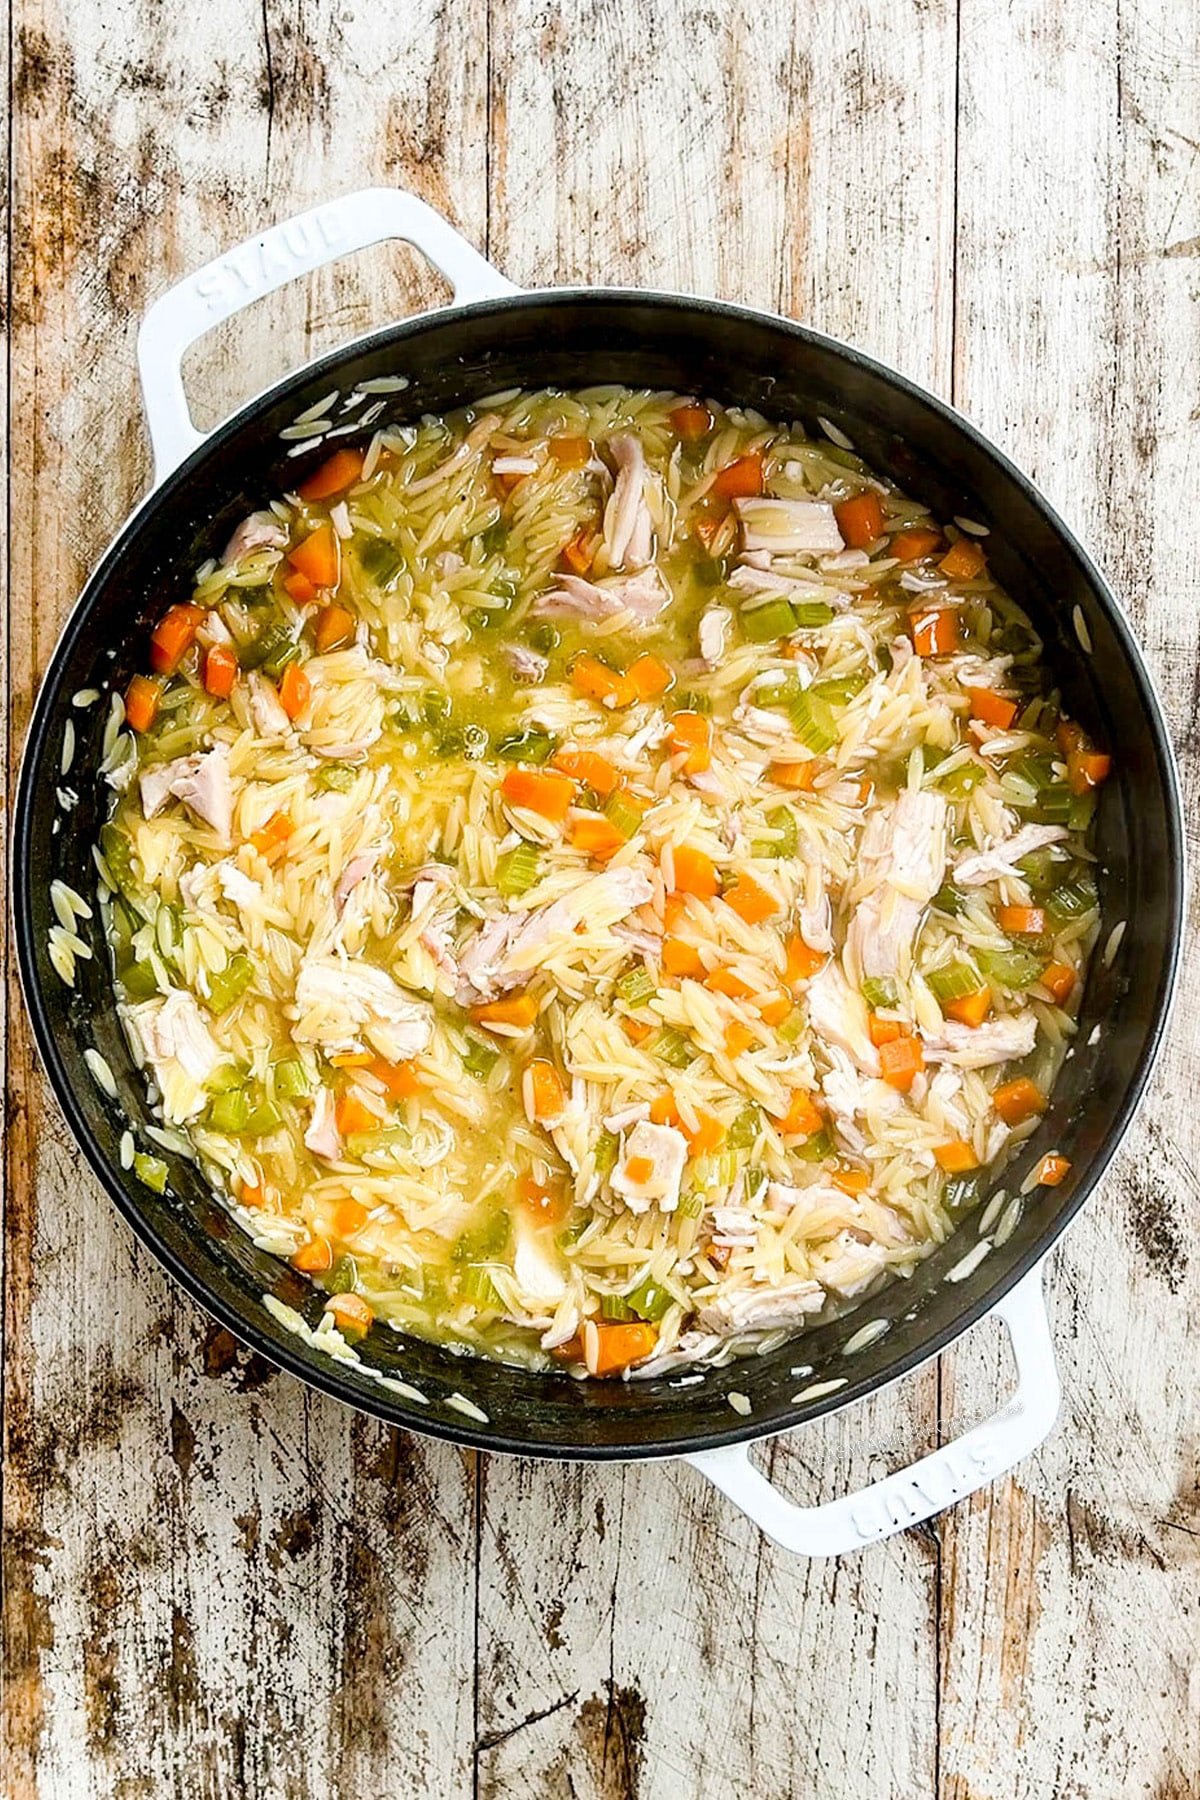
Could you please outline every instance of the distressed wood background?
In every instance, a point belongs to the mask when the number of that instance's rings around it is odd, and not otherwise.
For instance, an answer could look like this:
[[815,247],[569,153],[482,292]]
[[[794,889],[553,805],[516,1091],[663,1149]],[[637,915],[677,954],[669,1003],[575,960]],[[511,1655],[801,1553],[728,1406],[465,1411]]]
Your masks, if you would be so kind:
[[[1067,1399],[1058,1434],[1017,1476],[931,1524],[834,1567],[789,1559],[684,1468],[576,1469],[480,1458],[379,1428],[273,1372],[167,1286],[85,1174],[37,1071],[10,970],[4,1256],[4,1800],[434,1797],[920,1796],[1185,1799],[1200,1794],[1200,1419],[1197,1398],[1200,966],[1195,951],[1155,1090],[1105,1187],[1058,1255],[1051,1289]],[[861,345],[957,402],[1041,482],[1115,578],[1162,685],[1197,820],[1200,410],[1200,11],[1177,0],[835,0],[719,9],[706,0],[248,0],[18,0],[0,54],[9,58],[5,446],[9,781],[41,669],[72,596],[149,475],[133,371],[137,317],[164,285],[245,234],[318,200],[373,181],[407,184],[443,210],[517,282],[606,281],[685,288],[779,308]],[[440,294],[413,255],[378,251],[273,298],[203,343],[188,374],[207,422],[296,361]],[[920,1452],[993,1404],[1008,1371],[987,1327],[895,1393],[770,1451],[776,1478],[798,1497],[826,1498]]]

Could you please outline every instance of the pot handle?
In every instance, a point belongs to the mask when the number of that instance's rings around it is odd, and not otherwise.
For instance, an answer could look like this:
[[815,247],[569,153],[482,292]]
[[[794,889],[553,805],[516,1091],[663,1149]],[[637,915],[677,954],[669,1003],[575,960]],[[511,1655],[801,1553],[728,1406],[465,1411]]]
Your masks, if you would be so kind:
[[789,1503],[750,1461],[746,1443],[691,1454],[683,1459],[707,1477],[774,1541],[787,1550],[814,1557],[841,1555],[881,1540],[931,1516],[999,1477],[1027,1456],[1048,1436],[1059,1411],[1060,1385],[1043,1291],[1043,1263],[1036,1265],[992,1310],[1007,1328],[1017,1372],[1017,1389],[1007,1404],[992,1417],[924,1458],[860,1491],[812,1508]]
[[340,257],[390,239],[411,242],[449,281],[456,305],[519,291],[435,210],[413,193],[387,187],[360,190],[304,212],[229,250],[163,293],[147,311],[138,333],[137,356],[145,410],[154,453],[156,486],[205,439],[191,419],[182,378],[181,359],[191,344],[215,326],[273,290]]

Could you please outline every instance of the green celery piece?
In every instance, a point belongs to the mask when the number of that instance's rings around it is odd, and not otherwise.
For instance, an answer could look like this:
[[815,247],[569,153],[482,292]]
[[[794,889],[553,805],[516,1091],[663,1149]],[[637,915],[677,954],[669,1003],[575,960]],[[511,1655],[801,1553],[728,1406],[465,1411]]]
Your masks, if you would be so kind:
[[215,1014],[223,1014],[237,1001],[253,981],[255,970],[249,956],[239,953],[232,957],[222,971],[209,975],[209,995],[204,999],[209,1010]]
[[617,993],[626,1004],[632,1007],[640,1006],[655,994],[656,990],[655,984],[645,967],[641,965],[626,972],[617,978],[615,985]]
[[930,971],[925,977],[927,984],[939,1002],[949,1002],[978,992],[982,984],[981,975],[967,962],[951,962]]
[[807,1162],[820,1162],[832,1154],[832,1142],[827,1131],[823,1129],[814,1134],[792,1149],[790,1153]]
[[694,1219],[699,1218],[704,1211],[705,1203],[705,1196],[703,1190],[698,1187],[693,1187],[681,1195],[676,1211],[679,1217]]
[[467,1267],[463,1272],[459,1286],[460,1296],[469,1301],[480,1311],[502,1311],[504,1303],[487,1267],[475,1264]]
[[741,618],[744,637],[751,643],[767,643],[792,634],[797,628],[796,614],[786,598],[769,599],[762,604],[742,611]]
[[948,1177],[943,1187],[941,1198],[943,1207],[950,1213],[960,1215],[974,1209],[981,1199],[981,1177],[977,1175],[968,1176],[958,1175]]
[[681,1033],[671,1027],[664,1026],[649,1046],[652,1053],[669,1066],[679,1069],[687,1068],[695,1059],[697,1053],[693,1050]]
[[834,747],[837,740],[836,728],[831,707],[812,688],[800,694],[789,709],[793,727],[801,742],[814,753],[820,754]]
[[101,853],[118,890],[123,894],[135,894],[142,890],[134,870],[134,854],[132,842],[128,834],[109,821],[100,828],[99,840]]
[[984,976],[998,986],[1014,992],[1022,991],[1030,986],[1039,978],[1044,966],[1044,959],[1019,945],[1014,945],[1003,951],[981,949],[976,952],[976,959]]
[[281,1113],[272,1103],[263,1101],[253,1108],[248,1117],[243,1128],[247,1136],[264,1137],[279,1129],[283,1122]]
[[925,741],[921,747],[923,768],[927,774],[932,773],[947,758],[948,752]]
[[557,628],[548,622],[536,624],[529,632],[528,639],[531,647],[542,654],[549,655],[561,645],[561,634]]
[[1090,790],[1082,794],[1073,795],[1067,818],[1068,827],[1073,832],[1085,835],[1091,826],[1098,803],[1098,793],[1094,790]]
[[1016,865],[1035,892],[1043,892],[1055,887],[1066,866],[1067,860],[1062,852],[1051,846],[1037,850],[1020,859]]
[[697,1157],[693,1165],[693,1181],[697,1187],[705,1189],[730,1186],[738,1174],[739,1159],[736,1151],[726,1146],[721,1151]]
[[795,816],[787,806],[776,808],[767,815],[764,822],[776,836],[771,839],[761,839],[753,840],[750,847],[753,855],[778,859],[790,859],[798,853],[798,829]]
[[644,1321],[651,1323],[659,1323],[673,1303],[673,1297],[665,1287],[646,1278],[627,1297],[628,1303],[633,1312]]
[[228,1134],[236,1134],[244,1130],[251,1116],[252,1108],[250,1098],[244,1086],[215,1094],[208,1110],[208,1122],[213,1130]]
[[934,896],[932,903],[933,908],[952,917],[959,917],[966,906],[966,896],[951,884],[945,883]]
[[464,1066],[469,1073],[479,1079],[486,1079],[499,1059],[499,1052],[492,1046],[473,1036],[468,1036],[468,1047],[462,1058]]
[[396,546],[384,538],[370,538],[364,543],[359,553],[360,565],[382,591],[387,591],[405,567],[404,558]]
[[676,711],[688,711],[704,715],[712,714],[713,706],[711,695],[695,690],[682,690],[673,695],[672,714]]
[[1039,792],[1038,803],[1031,809],[1038,820],[1053,824],[1068,824],[1074,799],[1069,788],[1064,784],[1056,784]]
[[946,774],[937,778],[937,783],[949,797],[957,799],[965,798],[986,779],[986,771],[980,762],[967,762],[958,765]]
[[846,704],[867,687],[870,677],[864,672],[860,671],[849,675],[821,680],[813,684],[809,692],[831,706]]
[[1080,917],[1097,907],[1099,902],[1098,890],[1094,878],[1089,875],[1084,875],[1075,880],[1061,885],[1051,892],[1045,902],[1047,911],[1057,920],[1072,920]]
[[692,572],[699,585],[711,588],[719,585],[726,579],[726,566],[725,559],[712,557],[707,555],[698,555],[693,562]]
[[292,635],[292,629],[284,620],[276,618],[265,625],[255,638],[240,651],[239,660],[243,669],[254,670],[261,668],[271,676],[278,675],[286,665],[300,654],[300,649]]
[[506,1250],[509,1238],[511,1223],[508,1213],[502,1210],[494,1214],[483,1224],[463,1233],[456,1242],[451,1253],[451,1260],[456,1263],[476,1263],[499,1259]]
[[805,1028],[804,1014],[798,1009],[790,1013],[776,1028],[776,1033],[780,1040],[786,1043],[796,1042],[802,1034]]
[[505,897],[512,897],[525,892],[539,880],[540,852],[534,844],[524,841],[503,854],[497,859],[496,882],[498,892]]
[[286,1059],[274,1065],[274,1090],[277,1097],[284,1099],[298,1099],[306,1097],[310,1091],[309,1083],[302,1062],[297,1059]]
[[131,1000],[138,1001],[152,998],[158,991],[158,984],[151,963],[147,960],[131,960],[120,972],[120,981],[126,995]]
[[789,708],[804,690],[796,674],[791,671],[774,671],[759,679],[753,689],[753,703],[760,708]]
[[406,1127],[397,1125],[361,1133],[350,1133],[345,1140],[345,1148],[351,1160],[362,1161],[367,1157],[398,1149],[408,1149],[411,1144],[411,1135]]
[[628,1321],[640,1316],[635,1310],[623,1297],[613,1294],[601,1294],[600,1299],[600,1314],[605,1321]]
[[861,989],[864,998],[870,1007],[875,1008],[897,1006],[899,994],[896,982],[889,978],[868,977],[863,979]]
[[756,1105],[748,1104],[742,1108],[730,1125],[727,1136],[727,1145],[734,1150],[740,1149],[747,1150],[752,1149],[757,1140],[761,1127],[761,1111]]
[[534,729],[527,729],[504,736],[495,747],[495,755],[502,760],[540,765],[550,757],[556,745],[556,740],[551,734]]
[[425,723],[433,727],[448,721],[452,711],[452,703],[450,695],[442,690],[430,689],[424,694],[421,705],[421,713]]
[[350,764],[335,761],[326,763],[317,771],[314,778],[316,786],[327,791],[348,792],[354,783],[356,771]]
[[631,839],[641,828],[643,816],[642,810],[630,801],[618,788],[610,796],[604,807],[604,814],[617,831],[627,840]]
[[833,609],[826,602],[791,600],[790,604],[798,629],[818,629],[830,623],[835,615]]
[[165,1192],[169,1169],[167,1164],[164,1160],[144,1152],[138,1152],[134,1154],[133,1169],[139,1180],[156,1192],[160,1194]]
[[615,1168],[619,1151],[619,1140],[615,1134],[605,1130],[600,1133],[596,1141],[593,1154],[595,1167],[599,1175],[607,1175]]
[[326,1290],[332,1294],[347,1293],[353,1291],[357,1282],[357,1265],[353,1256],[345,1254],[338,1257],[324,1283]]

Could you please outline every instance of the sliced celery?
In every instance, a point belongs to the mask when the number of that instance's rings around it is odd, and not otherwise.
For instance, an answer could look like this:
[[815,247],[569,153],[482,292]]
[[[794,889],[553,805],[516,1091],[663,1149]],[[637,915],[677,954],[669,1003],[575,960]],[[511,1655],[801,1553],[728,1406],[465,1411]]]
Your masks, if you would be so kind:
[[246,1120],[243,1128],[246,1135],[254,1137],[264,1137],[279,1129],[282,1124],[282,1115],[274,1105],[264,1101],[255,1106]]
[[498,893],[507,897],[519,895],[535,885],[539,878],[540,852],[533,843],[522,842],[500,856],[497,861],[496,882]]
[[604,815],[625,840],[631,839],[641,827],[643,815],[641,809],[632,802],[618,789],[612,793],[604,807]]
[[652,1053],[669,1066],[679,1069],[687,1068],[695,1059],[696,1054],[682,1034],[671,1027],[663,1027],[652,1042],[650,1046]]
[[966,962],[951,962],[930,971],[925,977],[927,984],[939,1002],[943,1003],[959,999],[978,992],[982,985],[982,979],[978,971]]
[[452,1260],[456,1263],[482,1262],[490,1259],[494,1260],[502,1256],[508,1244],[511,1222],[507,1211],[498,1211],[482,1224],[462,1234],[457,1240],[451,1253]]
[[636,1007],[645,1003],[656,991],[655,984],[644,965],[627,971],[618,978],[615,984],[616,990],[621,999],[629,1006]]
[[1099,899],[1096,881],[1089,875],[1084,875],[1076,880],[1063,884],[1050,893],[1045,902],[1047,911],[1056,919],[1064,921],[1078,918],[1094,909],[1098,904]]
[[866,977],[862,982],[861,986],[863,997],[872,1008],[893,1007],[898,1003],[899,995],[896,982],[890,978],[878,977]]
[[1038,979],[1044,966],[1044,959],[1017,944],[1005,950],[980,949],[976,953],[976,959],[984,976],[997,985],[1011,991],[1023,991]]
[[870,678],[863,670],[852,674],[835,678],[824,679],[814,684],[809,692],[830,706],[845,705],[867,686]]
[[966,896],[951,884],[945,883],[933,897],[932,907],[952,917],[960,916],[966,904]]
[[733,1150],[753,1148],[761,1130],[761,1113],[756,1105],[748,1104],[736,1115],[729,1128],[727,1136],[727,1145]]
[[473,1264],[464,1270],[460,1282],[460,1296],[470,1302],[480,1311],[503,1311],[503,1301],[487,1267]]
[[467,1042],[468,1046],[462,1057],[463,1064],[467,1072],[479,1079],[486,1079],[499,1059],[499,1052],[489,1044],[473,1036],[468,1036]]
[[816,629],[824,626],[831,622],[834,616],[834,610],[826,603],[818,601],[802,601],[794,600],[789,603],[795,618],[797,629]]
[[823,1160],[832,1154],[832,1143],[827,1131],[822,1129],[791,1149],[790,1153],[804,1161],[815,1163]]
[[963,799],[985,780],[986,771],[982,764],[977,762],[966,762],[958,765],[943,776],[937,777],[937,785],[952,798]]
[[353,785],[357,771],[349,764],[335,761],[324,763],[314,776],[315,784],[320,788],[329,791],[347,792]]
[[738,1175],[739,1159],[736,1150],[726,1146],[721,1151],[697,1157],[693,1165],[693,1178],[696,1186],[705,1189],[730,1186]]
[[673,1303],[673,1296],[662,1286],[646,1278],[627,1296],[628,1304],[634,1314],[647,1322],[656,1323],[662,1319]]
[[633,1307],[621,1296],[613,1294],[601,1294],[600,1299],[600,1316],[607,1321],[629,1321],[639,1316]]
[[100,833],[100,848],[106,865],[118,889],[124,894],[136,893],[140,886],[134,871],[134,855],[132,841],[126,833],[110,822],[101,826]]
[[285,1059],[274,1066],[274,1089],[277,1097],[284,1099],[299,1099],[307,1096],[310,1091],[309,1083],[302,1063],[297,1059]]
[[214,1014],[222,1014],[234,1004],[251,984],[255,973],[253,964],[248,956],[239,953],[230,959],[224,970],[209,975],[209,991],[205,1003]]
[[835,721],[829,703],[810,689],[799,694],[789,709],[793,727],[801,742],[815,753],[820,754],[832,748],[837,740]]
[[752,840],[750,848],[753,855],[778,859],[787,859],[796,856],[798,847],[798,829],[794,813],[784,805],[767,814],[764,822],[774,835],[769,839]]
[[766,643],[791,634],[797,629],[797,616],[787,600],[779,598],[742,611],[741,618],[744,636],[750,643]]
[[347,1293],[353,1291],[357,1282],[357,1265],[353,1256],[345,1254],[338,1257],[324,1283],[326,1290],[332,1294]]
[[755,707],[768,708],[789,708],[804,690],[794,671],[777,671],[763,677],[753,686],[752,697]]
[[497,744],[494,753],[502,760],[535,764],[543,764],[552,753],[557,740],[549,733],[531,728],[504,736]]
[[703,1213],[705,1205],[705,1195],[702,1189],[695,1187],[690,1189],[681,1195],[676,1211],[678,1216],[691,1219],[699,1218]]
[[208,1109],[208,1122],[214,1130],[225,1133],[240,1133],[245,1127],[253,1111],[249,1095],[244,1087],[239,1087],[215,1095]]
[[602,1176],[610,1173],[615,1168],[619,1150],[619,1140],[614,1133],[604,1130],[597,1137],[593,1153],[593,1158],[596,1171]]
[[359,561],[364,571],[371,577],[381,590],[386,591],[405,568],[404,558],[395,545],[382,538],[371,538],[364,543],[359,553]]
[[159,1158],[144,1152],[138,1152],[134,1154],[133,1169],[139,1180],[156,1192],[162,1194],[165,1190],[169,1171],[167,1163]]

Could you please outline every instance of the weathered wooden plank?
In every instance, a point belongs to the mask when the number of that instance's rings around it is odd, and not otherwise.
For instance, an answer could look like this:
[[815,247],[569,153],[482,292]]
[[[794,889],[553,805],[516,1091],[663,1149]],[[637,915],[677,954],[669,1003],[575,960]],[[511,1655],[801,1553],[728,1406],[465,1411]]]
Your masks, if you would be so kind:
[[[778,16],[760,9],[721,20],[699,5],[680,8],[667,31],[650,31],[645,13],[511,1],[494,11],[493,252],[520,281],[594,281],[675,287],[779,307],[859,343],[945,390],[950,381],[954,48],[953,9],[899,5]],[[686,1467],[558,1471],[490,1462],[484,1471],[480,1595],[480,1794],[514,1796],[570,1791],[583,1795],[919,1793],[933,1789],[936,1545],[918,1533],[843,1570],[801,1563],[772,1548]],[[927,1371],[892,1398],[766,1451],[782,1484],[807,1500],[830,1497],[933,1445],[937,1380]]]
[[[6,1659],[11,1670],[2,1785],[6,1795],[292,1795],[424,1791],[432,1769],[446,1794],[469,1792],[473,1737],[474,1459],[377,1429],[245,1356],[146,1261],[86,1175],[34,1068],[13,982],[8,995],[14,1027],[9,1093],[5,1397]],[[484,231],[483,68],[457,54],[444,9],[223,4],[200,14],[127,6],[119,34],[94,7],[23,1],[17,20],[13,354],[14,487],[21,499],[10,559],[18,593],[37,600],[15,610],[11,671],[14,751],[56,629],[85,572],[143,483],[147,468],[132,375],[135,319],[153,295],[194,264],[273,219],[368,181],[405,180]],[[192,376],[209,420],[289,365],[439,291],[414,264],[382,252],[273,298],[205,345]],[[457,7],[454,31],[472,32],[483,8]]]
[[[941,1791],[955,1800],[981,1795],[1191,1794],[1200,1775],[1196,1696],[1195,1566],[1200,1526],[1193,1397],[1198,1270],[1188,1248],[1200,1147],[1190,1074],[1200,1015],[1195,933],[1191,933],[1173,1039],[1146,1107],[1110,1177],[1056,1258],[1054,1312],[1067,1398],[1058,1433],[1026,1469],[945,1518]],[[963,7],[957,400],[1029,468],[1099,552],[1144,638],[1175,724],[1196,837],[1195,706],[1197,556],[1191,534],[1174,530],[1174,497],[1190,490],[1197,442],[1194,397],[1177,377],[1200,343],[1194,168],[1200,142],[1200,65],[1193,22],[1155,0],[1136,9],[1092,8],[1069,22],[1054,6]],[[981,1415],[1010,1376],[958,1352],[945,1359],[948,1422]],[[1003,64],[1008,96],[1002,104],[992,73]]]

